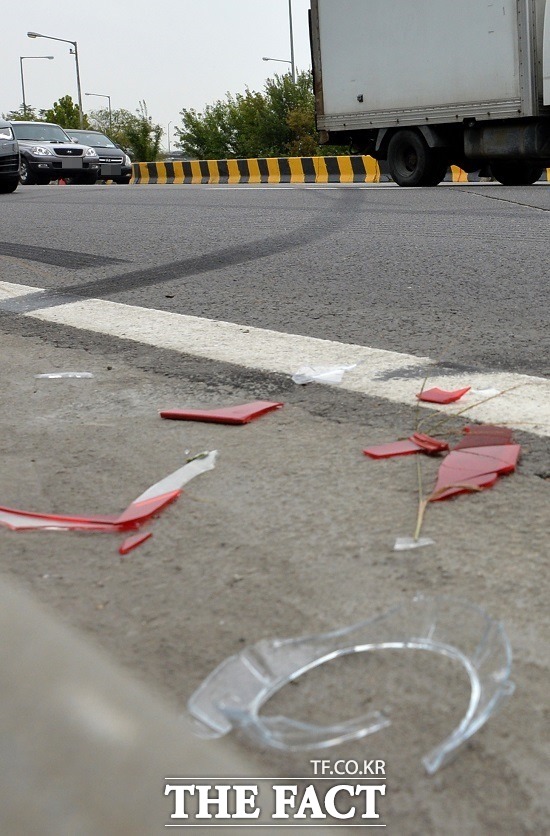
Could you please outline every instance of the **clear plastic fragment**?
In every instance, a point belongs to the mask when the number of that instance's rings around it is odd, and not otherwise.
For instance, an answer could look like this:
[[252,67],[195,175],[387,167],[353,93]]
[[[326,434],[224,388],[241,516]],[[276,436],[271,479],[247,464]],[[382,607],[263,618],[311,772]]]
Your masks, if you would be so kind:
[[56,372],[39,374],[35,375],[35,379],[90,379],[94,377],[93,373],[87,372],[81,372],[76,371],[72,372]]
[[257,744],[285,751],[326,747],[361,738],[388,725],[389,721],[381,709],[340,724],[321,726],[299,722],[285,716],[261,717],[260,709],[281,688],[307,672],[331,660],[350,654],[384,650],[420,650],[434,652],[463,664],[470,680],[471,694],[465,717],[447,738],[424,757],[423,762],[428,773],[432,774],[452,757],[458,747],[471,737],[490,717],[504,697],[514,692],[511,680],[511,649],[503,627],[475,605],[446,596],[430,598],[420,596],[377,617],[334,632],[298,638],[263,640],[222,662],[206,679],[190,698],[187,708],[196,722],[195,732],[204,737],[221,737],[238,726]]
[[393,550],[397,552],[400,551],[413,550],[419,548],[435,545],[435,541],[430,538],[426,537],[415,538],[411,537],[404,537],[400,538],[397,538],[394,545]]
[[292,375],[292,379],[296,384],[303,385],[313,382],[336,385],[341,384],[345,372],[356,368],[357,364],[348,365],[330,366],[326,367],[322,366],[302,366]]

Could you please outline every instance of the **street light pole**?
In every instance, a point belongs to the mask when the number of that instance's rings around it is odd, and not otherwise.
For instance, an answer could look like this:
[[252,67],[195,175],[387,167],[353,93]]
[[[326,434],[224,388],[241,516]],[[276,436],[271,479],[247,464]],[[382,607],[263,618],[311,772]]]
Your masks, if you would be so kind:
[[167,135],[168,149],[168,153],[169,155],[171,150],[170,141],[170,128],[172,124],[172,122],[171,120],[168,124],[167,129]]
[[291,61],[284,59],[280,59],[269,57],[262,57],[262,60],[266,62],[268,61],[272,61],[281,63],[285,63],[291,65]]
[[289,12],[289,20],[290,42],[290,50],[291,60],[290,60],[293,83],[296,84],[296,72],[295,59],[294,46],[293,25],[292,4],[292,0],[288,0]]
[[80,129],[83,129],[84,125],[83,109],[82,104],[82,97],[79,66],[77,41],[69,40],[51,36],[47,36],[36,32],[27,32],[27,36],[30,38],[43,38],[57,41],[71,44],[75,48],[69,51],[75,56],[77,86],[79,113],[79,121]]
[[112,134],[112,115],[111,100],[111,96],[106,94],[101,94],[86,92],[85,95],[88,96],[93,96],[106,98],[108,99],[109,117],[109,130]]
[[20,69],[21,77],[22,99],[23,114],[26,116],[27,107],[26,102],[25,90],[24,81],[23,64],[23,60],[28,59],[42,59],[53,60],[55,56],[20,56]]

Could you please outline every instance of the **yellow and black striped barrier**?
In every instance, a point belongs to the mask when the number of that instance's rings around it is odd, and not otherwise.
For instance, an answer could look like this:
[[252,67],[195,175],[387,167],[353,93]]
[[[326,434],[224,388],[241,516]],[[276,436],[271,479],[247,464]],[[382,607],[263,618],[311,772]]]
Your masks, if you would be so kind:
[[380,169],[376,160],[368,156],[334,156],[332,157],[307,157],[240,159],[216,160],[197,160],[133,164],[133,183],[142,184],[207,184],[318,183],[372,183],[380,181]]
[[[370,156],[331,156],[327,157],[262,158],[215,160],[191,160],[133,164],[132,184],[260,184],[298,183],[377,183],[390,181],[386,168],[382,171],[379,163]],[[468,174],[456,166],[451,166],[445,179],[449,182],[479,182],[479,173]],[[550,169],[545,169],[541,180],[550,181]]]

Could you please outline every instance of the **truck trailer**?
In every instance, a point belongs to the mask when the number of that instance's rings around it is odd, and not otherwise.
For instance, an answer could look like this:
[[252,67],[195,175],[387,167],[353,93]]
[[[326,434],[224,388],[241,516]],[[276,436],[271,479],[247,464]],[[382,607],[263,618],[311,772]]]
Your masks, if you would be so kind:
[[311,0],[310,27],[317,125],[322,143],[347,144],[357,153],[368,154],[379,160],[386,160],[392,178],[401,186],[433,186],[442,181],[450,164],[471,172],[490,166],[493,177],[506,186],[533,184],[550,164],[550,0],[352,0]]

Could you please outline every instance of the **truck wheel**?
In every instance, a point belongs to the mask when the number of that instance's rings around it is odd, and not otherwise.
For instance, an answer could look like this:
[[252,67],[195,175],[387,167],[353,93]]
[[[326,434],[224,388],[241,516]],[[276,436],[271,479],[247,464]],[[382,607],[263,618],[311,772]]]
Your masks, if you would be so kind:
[[22,157],[20,163],[20,181],[22,185],[32,185],[36,184],[36,180],[25,158]]
[[509,186],[514,186],[531,185],[540,179],[543,173],[544,168],[536,164],[520,161],[512,162],[493,162],[490,167],[493,175],[502,185]]
[[447,162],[437,150],[430,149],[423,137],[419,134],[412,130],[399,130],[391,139],[388,148],[388,163],[392,179],[401,186],[415,187],[420,186],[435,186],[444,179],[448,167]]

